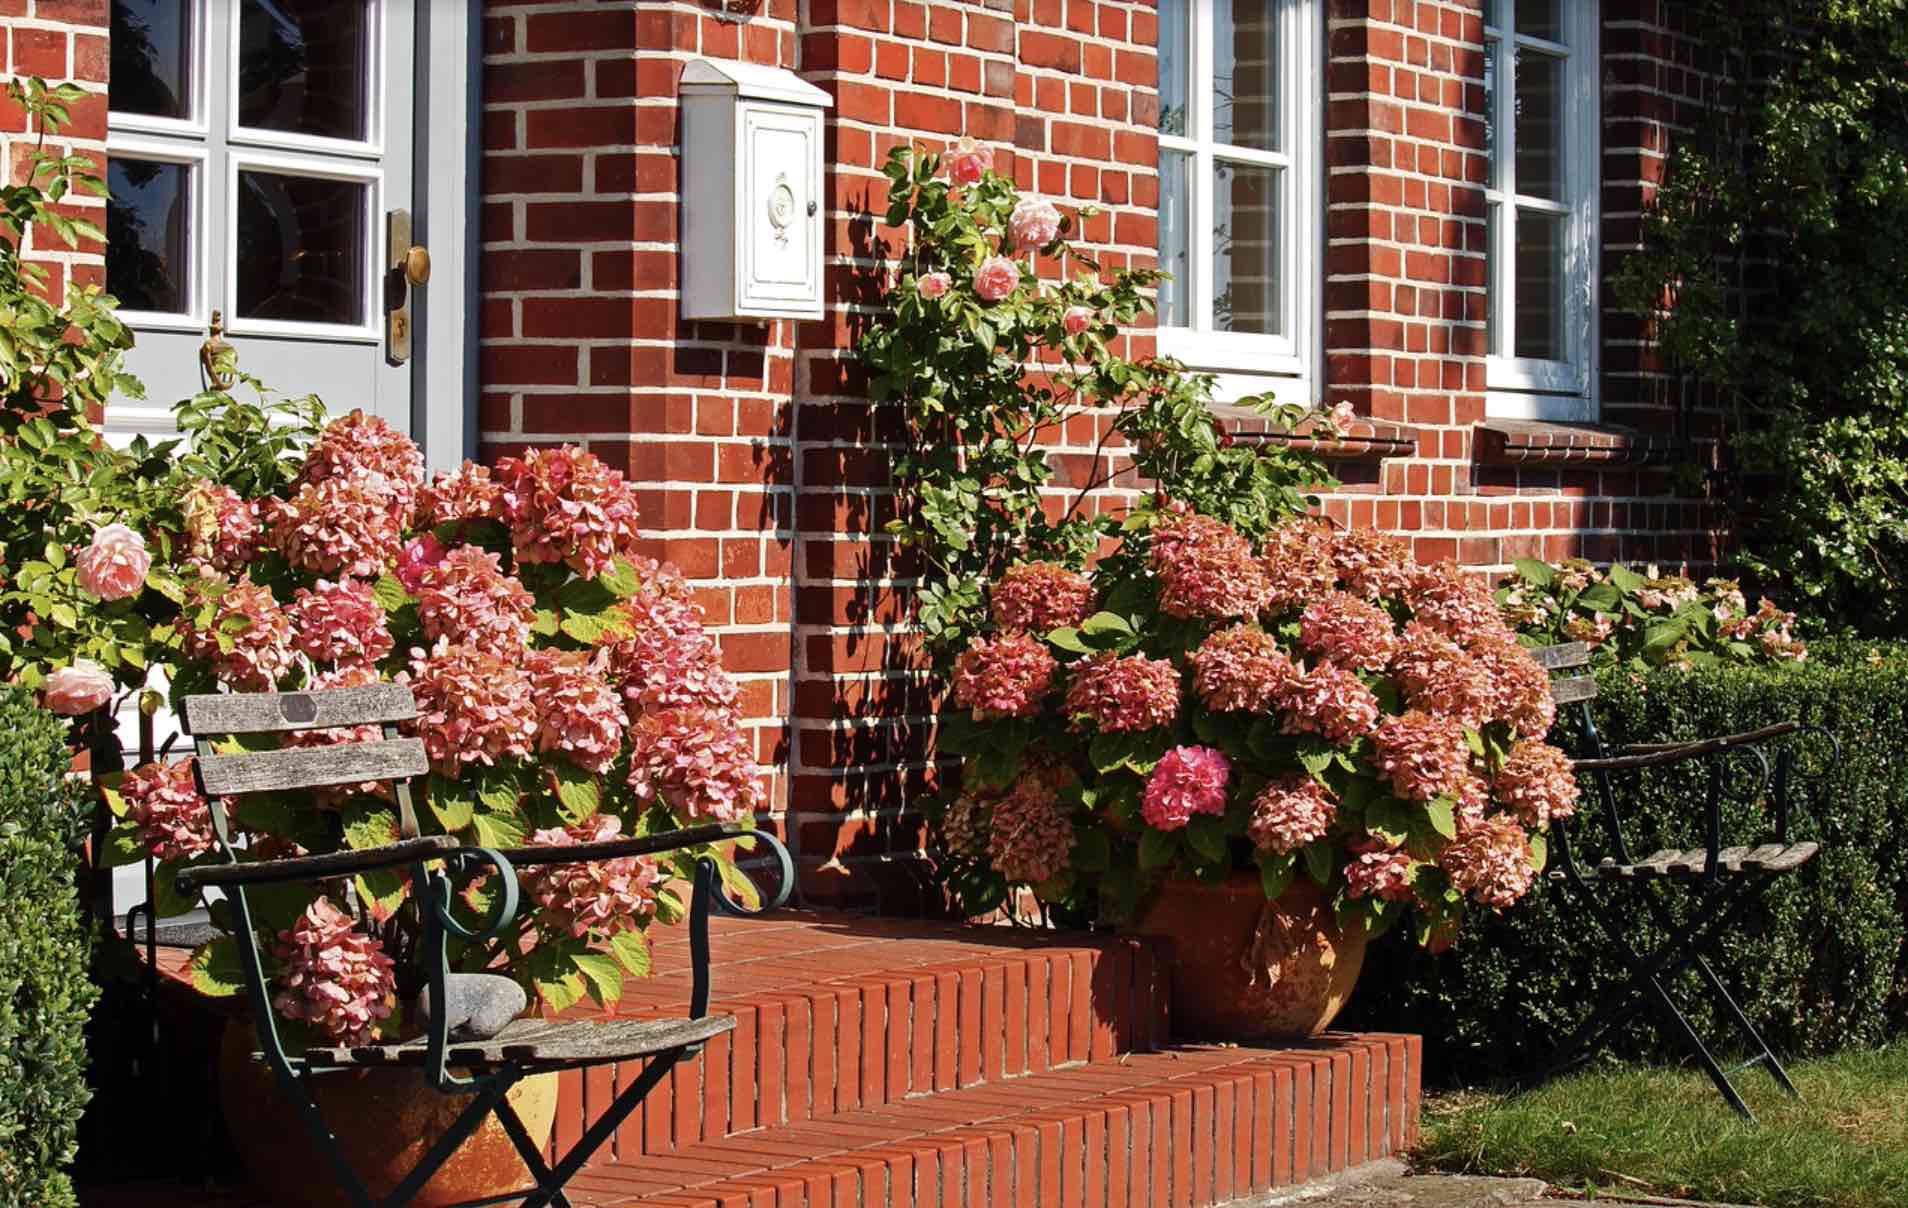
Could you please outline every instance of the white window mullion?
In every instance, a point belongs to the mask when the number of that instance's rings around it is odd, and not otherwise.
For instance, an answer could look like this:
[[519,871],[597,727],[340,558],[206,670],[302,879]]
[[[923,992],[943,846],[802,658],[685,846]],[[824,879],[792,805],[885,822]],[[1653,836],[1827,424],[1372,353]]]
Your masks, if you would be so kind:
[[1214,124],[1213,109],[1214,17],[1209,3],[1194,3],[1188,31],[1193,60],[1188,92],[1189,130],[1196,148],[1189,162],[1188,185],[1193,218],[1192,247],[1189,263],[1193,279],[1189,284],[1188,294],[1190,323],[1196,330],[1209,331],[1213,325],[1215,260],[1210,241],[1215,230],[1212,141]]

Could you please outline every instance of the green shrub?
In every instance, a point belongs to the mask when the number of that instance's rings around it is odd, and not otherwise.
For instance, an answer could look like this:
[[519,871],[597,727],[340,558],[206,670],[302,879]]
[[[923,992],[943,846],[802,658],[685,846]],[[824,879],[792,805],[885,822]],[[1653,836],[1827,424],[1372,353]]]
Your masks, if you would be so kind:
[[[1783,878],[1727,937],[1713,965],[1779,1054],[1802,1056],[1871,1044],[1908,1031],[1908,760],[1899,757],[1908,727],[1908,648],[1831,642],[1814,648],[1809,662],[1794,667],[1723,667],[1694,671],[1602,670],[1598,720],[1610,742],[1668,741],[1744,730],[1794,717],[1825,726],[1840,742],[1839,760],[1815,743],[1810,794],[1793,833],[1822,841],[1823,853],[1803,871]],[[1618,987],[1622,970],[1592,921],[1571,903],[1562,887],[1545,879],[1527,901],[1501,917],[1477,913],[1453,951],[1434,957],[1391,938],[1373,948],[1346,1024],[1423,1032],[1434,1078],[1469,1083],[1542,1068],[1589,1010]],[[1621,777],[1616,781],[1633,853],[1700,844],[1706,771],[1699,762]],[[1684,1053],[1656,1026],[1653,1014],[1626,1029],[1612,1048],[1627,1057],[1679,1059]],[[1681,1000],[1704,1038],[1725,1039],[1726,1029],[1692,973],[1683,974]],[[1569,831],[1578,859],[1592,863],[1606,854],[1598,811],[1587,792],[1584,811]],[[1725,832],[1752,838],[1762,824],[1751,804],[1725,810]],[[1634,943],[1652,947],[1664,936],[1638,909],[1623,915]]]
[[19,689],[0,689],[0,1208],[58,1208],[75,1202],[64,1168],[73,1158],[79,1117],[87,1099],[83,1028],[96,993],[88,977],[90,934],[75,886],[76,844],[85,824],[75,781],[69,781],[64,725]]

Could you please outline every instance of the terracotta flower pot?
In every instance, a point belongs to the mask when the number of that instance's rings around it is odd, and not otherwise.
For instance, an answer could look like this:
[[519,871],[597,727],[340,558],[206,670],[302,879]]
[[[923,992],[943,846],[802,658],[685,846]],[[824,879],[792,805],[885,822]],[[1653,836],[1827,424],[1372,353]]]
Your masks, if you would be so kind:
[[[328,1159],[317,1150],[296,1107],[281,1090],[270,1067],[248,1056],[255,1046],[254,1031],[248,1019],[226,1027],[220,1051],[220,1091],[227,1127],[255,1188],[272,1203],[310,1208],[350,1208]],[[320,1074],[316,1099],[347,1160],[375,1199],[388,1195],[469,1101],[468,1096],[439,1094],[417,1070],[381,1069]],[[505,1132],[493,1115],[471,1135],[412,1202],[416,1208],[438,1208],[532,1186],[533,1180]],[[507,1095],[532,1138],[547,1145],[555,1117],[558,1074],[550,1073],[524,1078]]]
[[1174,1033],[1182,1038],[1231,1041],[1303,1039],[1326,1029],[1350,997],[1364,960],[1368,934],[1361,928],[1341,932],[1329,902],[1315,884],[1301,873],[1277,902],[1266,902],[1257,871],[1245,871],[1215,886],[1177,879],[1166,882],[1138,922],[1139,932],[1172,938],[1171,1007]]

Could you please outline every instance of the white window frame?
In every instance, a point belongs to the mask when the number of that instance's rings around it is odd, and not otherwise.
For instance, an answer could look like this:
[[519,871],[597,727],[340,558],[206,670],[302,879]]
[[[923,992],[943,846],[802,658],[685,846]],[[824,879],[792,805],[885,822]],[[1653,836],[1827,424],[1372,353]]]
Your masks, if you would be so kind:
[[[1490,264],[1486,302],[1491,327],[1503,349],[1515,348],[1515,214],[1518,207],[1564,215],[1564,360],[1547,360],[1494,354],[1486,356],[1487,415],[1497,418],[1579,421],[1597,419],[1596,368],[1598,337],[1600,145],[1601,141],[1600,4],[1567,2],[1560,5],[1567,43],[1526,36],[1494,24],[1486,26],[1487,51],[1497,85],[1493,102],[1495,152],[1486,183],[1486,212],[1499,215],[1494,231],[1487,221]],[[1563,58],[1560,147],[1563,196],[1555,202],[1516,193],[1516,155],[1514,46]],[[1512,0],[1497,0],[1487,6],[1487,16],[1512,13]]]
[[[1186,154],[1191,230],[1187,233],[1189,280],[1179,281],[1190,324],[1157,327],[1159,352],[1219,376],[1217,396],[1223,400],[1250,394],[1270,394],[1282,402],[1315,402],[1313,371],[1322,360],[1320,273],[1323,228],[1323,134],[1320,104],[1324,66],[1324,6],[1309,0],[1234,0],[1238,3],[1276,3],[1281,150],[1273,153],[1213,141],[1214,12],[1210,0],[1188,0],[1187,134],[1159,136],[1159,151]],[[1216,158],[1278,168],[1286,174],[1279,234],[1280,301],[1286,332],[1276,335],[1213,331],[1213,165]]]
[[112,134],[120,132],[183,136],[204,140],[208,135],[206,84],[207,46],[207,0],[193,0],[186,22],[186,33],[189,40],[186,52],[190,71],[186,98],[189,116],[183,120],[108,110],[109,154]]
[[208,214],[207,146],[202,142],[181,142],[120,133],[109,128],[108,159],[154,162],[186,167],[188,223],[184,280],[185,310],[174,312],[162,312],[123,308],[117,314],[128,326],[185,331],[202,331],[208,324],[206,278],[207,251],[205,244]]
[[365,186],[362,206],[365,237],[362,252],[362,323],[350,324],[246,318],[238,315],[238,256],[226,256],[224,288],[229,304],[225,330],[236,335],[252,334],[284,338],[307,337],[370,343],[382,341],[382,310],[378,303],[384,279],[380,257],[384,242],[379,219],[384,212],[382,167],[333,157],[320,159],[235,146],[228,148],[226,228],[235,241],[239,227],[239,174],[246,172],[346,182]]
[[232,144],[333,156],[359,156],[377,160],[383,154],[385,103],[379,83],[384,75],[386,5],[379,0],[367,4],[364,61],[360,66],[366,92],[366,136],[361,141],[244,126],[240,125],[240,69],[242,5],[234,4],[227,62],[227,140]]

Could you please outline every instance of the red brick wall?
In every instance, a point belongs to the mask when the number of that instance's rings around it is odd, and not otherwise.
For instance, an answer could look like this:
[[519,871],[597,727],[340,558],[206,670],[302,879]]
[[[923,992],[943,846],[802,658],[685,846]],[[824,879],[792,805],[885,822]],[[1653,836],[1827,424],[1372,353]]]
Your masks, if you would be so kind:
[[[881,530],[894,511],[886,464],[901,417],[869,402],[851,351],[903,236],[872,219],[886,208],[879,166],[894,144],[971,135],[994,145],[1000,169],[1065,207],[1101,206],[1083,232],[1110,265],[1151,265],[1156,240],[1156,11],[1149,0],[658,0],[636,4],[490,3],[486,5],[483,436],[488,457],[534,442],[582,441],[642,483],[646,536],[697,581],[730,666],[746,684],[762,758],[813,897],[908,908],[935,895],[918,877],[919,805],[937,786],[930,744],[934,686],[922,673],[906,620],[911,570]],[[1600,463],[1480,464],[1478,428],[1485,417],[1481,0],[1320,0],[1328,9],[1324,396],[1396,429],[1415,455],[1339,466],[1347,485],[1326,507],[1340,521],[1414,534],[1419,554],[1497,568],[1526,553],[1676,560],[1708,549],[1704,510],[1673,495],[1664,470]],[[751,328],[677,320],[677,77],[696,55],[790,66],[835,99],[827,124],[827,317]],[[1674,4],[1606,0],[1603,55],[1612,121],[1605,131],[1603,219],[1615,262],[1692,92],[1689,45],[1663,30]],[[1605,418],[1656,433],[1674,428],[1661,380],[1605,293]],[[1058,437],[1065,482],[1083,480],[1103,417],[1085,416]],[[1128,337],[1135,355],[1153,350],[1145,330]]]
[[[0,0],[0,81],[40,76],[50,84],[72,81],[88,89],[89,97],[68,107],[71,120],[44,148],[49,154],[81,154],[95,162],[93,174],[105,179],[106,85],[108,77],[108,0]],[[47,268],[48,297],[62,298],[67,282],[103,284],[103,247],[84,240],[78,248],[69,248],[51,232],[33,231],[29,259]],[[8,170],[8,183],[24,183],[28,172],[27,159],[43,132],[29,128],[25,112],[0,93],[0,161]],[[104,230],[106,225],[104,201],[87,193],[73,193],[62,209],[70,217],[85,218]]]

